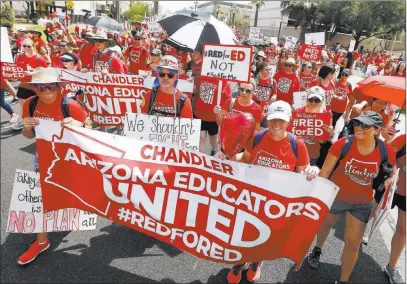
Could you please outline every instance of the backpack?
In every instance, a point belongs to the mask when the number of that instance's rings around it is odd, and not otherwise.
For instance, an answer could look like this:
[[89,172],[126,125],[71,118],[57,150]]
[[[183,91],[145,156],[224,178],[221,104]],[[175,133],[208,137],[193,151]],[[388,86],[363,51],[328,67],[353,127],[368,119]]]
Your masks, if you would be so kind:
[[[180,115],[186,100],[188,99],[188,95],[182,93],[180,99],[179,99],[177,104],[175,117],[180,117]],[[158,88],[154,88],[152,91],[151,96],[149,103],[148,114],[150,114],[155,103],[156,98],[158,93]]]
[[[64,97],[61,102],[61,110],[64,118],[70,117],[69,108],[69,100],[71,99],[65,96]],[[35,111],[39,98],[40,97],[36,96],[29,102],[29,113],[30,117],[33,117],[35,112]]]
[[[291,148],[296,158],[297,160],[298,158],[298,149],[297,140],[296,136],[289,132],[288,133],[289,139]],[[265,129],[256,134],[255,138],[254,139],[252,147],[253,149],[260,143],[262,139],[268,131],[268,129]]]

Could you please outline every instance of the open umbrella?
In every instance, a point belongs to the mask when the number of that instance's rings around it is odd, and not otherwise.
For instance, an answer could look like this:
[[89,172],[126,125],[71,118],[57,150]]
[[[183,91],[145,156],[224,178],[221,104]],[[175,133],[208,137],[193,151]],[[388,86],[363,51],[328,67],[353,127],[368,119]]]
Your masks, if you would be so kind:
[[122,32],[124,31],[123,28],[122,24],[115,20],[109,17],[101,16],[97,16],[89,19],[86,23],[87,25],[91,25],[96,27],[113,31],[117,31]]
[[186,50],[193,51],[202,47],[204,43],[211,44],[227,44],[232,45],[237,44],[237,40],[231,28],[211,15],[210,13],[190,10],[182,10],[166,17],[158,22],[167,33],[168,37],[164,42],[176,47]]
[[372,76],[358,83],[359,86],[358,91],[363,95],[376,98],[398,106],[405,109],[406,95],[406,90],[405,86],[406,82],[406,79],[402,77],[388,76],[382,76]]

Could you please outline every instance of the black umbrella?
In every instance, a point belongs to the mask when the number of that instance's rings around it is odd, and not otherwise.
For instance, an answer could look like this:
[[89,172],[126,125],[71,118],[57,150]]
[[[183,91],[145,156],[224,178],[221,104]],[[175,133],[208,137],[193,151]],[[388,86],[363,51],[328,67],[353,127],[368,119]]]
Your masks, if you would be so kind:
[[86,23],[86,24],[94,26],[99,28],[106,29],[112,31],[117,31],[122,32],[124,31],[123,26],[122,24],[115,20],[109,17],[101,16],[97,16],[89,19]]
[[218,20],[209,13],[190,10],[182,10],[166,17],[158,22],[167,33],[168,37],[164,42],[175,47],[183,49],[192,50],[200,49],[205,43],[210,44],[225,44],[234,45],[238,43],[232,29],[223,22]]

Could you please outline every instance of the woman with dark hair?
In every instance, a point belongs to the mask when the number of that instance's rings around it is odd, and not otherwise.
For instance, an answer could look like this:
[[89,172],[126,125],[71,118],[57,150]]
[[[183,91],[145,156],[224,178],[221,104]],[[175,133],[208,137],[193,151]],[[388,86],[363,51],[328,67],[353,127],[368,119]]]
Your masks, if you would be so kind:
[[398,65],[396,69],[392,74],[392,76],[402,77],[406,78],[406,63],[402,61],[398,64]]
[[326,95],[325,101],[327,106],[327,110],[330,110],[331,99],[335,93],[335,85],[333,81],[335,70],[334,68],[328,65],[323,65],[320,69],[318,73],[318,78],[312,82],[311,81],[310,87],[317,86],[319,86],[325,90],[325,97]]
[[307,90],[308,89],[310,84],[315,78],[314,74],[311,73],[312,69],[312,65],[311,62],[303,62],[299,76],[300,80],[300,90],[303,91]]

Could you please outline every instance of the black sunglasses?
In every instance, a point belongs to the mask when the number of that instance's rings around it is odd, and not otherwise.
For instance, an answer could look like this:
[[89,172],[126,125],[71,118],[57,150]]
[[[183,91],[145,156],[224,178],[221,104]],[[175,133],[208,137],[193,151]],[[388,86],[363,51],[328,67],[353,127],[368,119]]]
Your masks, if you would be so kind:
[[28,45],[22,45],[22,47],[27,48],[32,48],[34,46]]
[[372,125],[368,125],[357,120],[355,120],[354,119],[353,124],[355,127],[359,127],[363,129],[364,130],[368,130],[371,126]]
[[292,64],[289,64],[285,63],[285,66],[288,67],[292,67]]
[[104,42],[108,40],[101,39],[97,39],[93,41],[96,42],[101,43]]
[[59,45],[59,47],[66,47],[68,45]]
[[158,74],[160,78],[163,78],[167,76],[170,80],[171,79],[175,77],[175,75],[171,73],[165,73],[161,72]]
[[56,90],[59,86],[59,84],[57,83],[49,83],[47,84],[37,84],[35,85],[40,92],[44,92],[46,89],[50,89],[48,90],[52,91]]
[[142,39],[140,38],[134,38],[134,40],[138,41]]
[[345,74],[341,74],[341,76],[348,77],[349,77],[349,74],[343,73]]
[[252,92],[252,90],[243,88],[241,87],[239,87],[239,92],[243,92],[247,94],[251,94]]
[[322,101],[320,99],[316,98],[310,98],[307,100],[311,103],[319,103]]
[[71,62],[75,60],[69,59],[62,59],[62,62]]
[[159,54],[150,53],[151,56],[159,56]]

